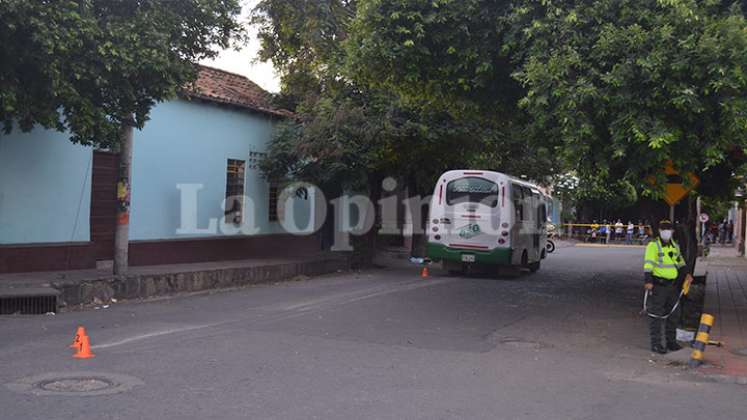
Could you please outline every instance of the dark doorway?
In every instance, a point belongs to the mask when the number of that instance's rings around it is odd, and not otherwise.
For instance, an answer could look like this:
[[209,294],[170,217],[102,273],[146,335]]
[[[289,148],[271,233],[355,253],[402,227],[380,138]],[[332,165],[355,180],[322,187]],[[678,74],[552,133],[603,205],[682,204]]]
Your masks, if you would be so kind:
[[90,219],[91,240],[94,246],[95,259],[99,261],[106,260],[113,260],[114,248],[114,239],[116,215],[116,188],[119,166],[119,158],[118,154],[102,151],[94,151],[92,170],[91,206]]

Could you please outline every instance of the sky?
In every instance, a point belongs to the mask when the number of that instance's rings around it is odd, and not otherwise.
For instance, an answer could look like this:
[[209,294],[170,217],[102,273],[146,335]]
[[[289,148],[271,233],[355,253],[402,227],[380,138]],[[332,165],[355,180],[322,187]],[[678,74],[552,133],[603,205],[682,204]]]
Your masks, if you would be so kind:
[[[254,62],[260,47],[259,42],[256,36],[256,31],[247,24],[247,27],[251,38],[247,45],[238,51],[231,49],[223,50],[216,58],[202,61],[203,64],[246,76],[266,90],[275,93],[280,91],[279,78],[271,63]],[[240,19],[243,22],[247,22],[251,11],[260,0],[242,0],[242,13]]]

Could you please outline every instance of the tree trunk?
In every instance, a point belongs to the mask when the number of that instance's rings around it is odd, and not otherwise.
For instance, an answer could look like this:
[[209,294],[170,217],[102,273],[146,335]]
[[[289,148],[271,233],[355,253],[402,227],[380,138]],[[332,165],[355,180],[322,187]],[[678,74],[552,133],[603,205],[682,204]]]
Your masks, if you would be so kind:
[[747,201],[740,197],[740,202],[739,207],[742,211],[741,212],[741,218],[740,233],[736,236],[740,237],[738,244],[738,254],[741,256],[745,256],[746,250],[745,244],[747,241]]
[[688,271],[693,274],[698,254],[698,242],[696,229],[698,221],[696,202],[691,196],[686,200],[687,212],[683,223],[677,224],[677,235],[680,240],[680,244],[683,255],[687,264]]
[[[412,218],[413,230],[411,248],[411,255],[417,257],[426,257],[426,238],[424,234],[428,217],[428,211],[421,208],[417,209],[411,208],[412,213]],[[419,196],[418,191],[418,187],[416,178],[414,174],[410,174],[407,178],[407,187],[409,198]]]
[[353,260],[352,264],[354,268],[363,268],[372,266],[377,249],[377,238],[381,223],[381,216],[378,201],[381,199],[382,189],[381,183],[384,177],[377,173],[369,173],[367,181],[369,194],[369,198],[373,204],[373,214],[364,216],[367,218],[371,217],[373,222],[371,229],[360,236],[353,236],[352,241],[354,250]]
[[133,137],[133,122],[124,123],[122,128],[120,148],[120,157],[119,176],[117,186],[117,216],[114,243],[114,262],[113,271],[114,275],[121,276],[126,275],[128,270],[129,226],[131,186],[131,172]]

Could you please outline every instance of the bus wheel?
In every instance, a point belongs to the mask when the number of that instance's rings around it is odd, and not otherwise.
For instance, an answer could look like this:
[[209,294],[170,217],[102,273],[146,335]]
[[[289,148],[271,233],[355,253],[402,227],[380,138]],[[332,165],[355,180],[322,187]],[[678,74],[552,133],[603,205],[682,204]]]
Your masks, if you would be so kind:
[[529,265],[529,271],[533,273],[539,270],[541,264],[539,260],[535,262],[530,264]]
[[524,250],[522,254],[521,261],[521,267],[524,268],[529,268],[528,258],[528,254],[526,250]]

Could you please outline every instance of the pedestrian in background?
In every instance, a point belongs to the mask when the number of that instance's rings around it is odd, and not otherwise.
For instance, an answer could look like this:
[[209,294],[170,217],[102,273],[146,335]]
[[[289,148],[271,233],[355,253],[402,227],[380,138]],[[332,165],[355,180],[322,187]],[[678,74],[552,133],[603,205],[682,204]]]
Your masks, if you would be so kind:
[[600,242],[606,244],[607,240],[608,228],[606,220],[604,220],[599,228]]
[[711,222],[708,226],[708,236],[707,236],[709,245],[710,244],[712,244],[716,243],[718,231],[718,226],[715,222]]
[[647,238],[646,232],[646,228],[643,222],[639,220],[638,227],[638,239],[641,244],[645,243],[644,242]]
[[623,236],[624,226],[620,219],[619,218],[615,224],[615,238],[613,239],[621,240]]
[[632,245],[634,232],[635,231],[635,227],[631,221],[629,220],[626,231],[626,244],[628,245]]
[[589,241],[592,242],[596,242],[599,226],[596,220],[593,220],[593,221],[589,230]]
[[727,237],[728,243],[732,244],[733,243],[734,225],[733,221],[729,221],[727,228]]
[[611,223],[605,222],[606,224],[606,232],[607,230],[606,237],[606,243],[609,243],[610,241],[611,236],[613,235],[613,231]]

